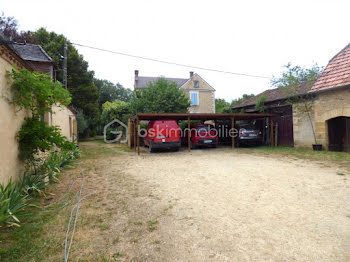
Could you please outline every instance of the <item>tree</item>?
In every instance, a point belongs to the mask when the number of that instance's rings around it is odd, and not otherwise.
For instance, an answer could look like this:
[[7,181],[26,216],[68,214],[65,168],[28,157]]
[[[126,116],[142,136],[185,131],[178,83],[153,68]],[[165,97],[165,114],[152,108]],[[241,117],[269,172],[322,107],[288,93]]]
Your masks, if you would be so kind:
[[293,66],[289,63],[283,67],[286,69],[277,77],[274,76],[271,81],[271,86],[281,88],[289,89],[291,92],[302,83],[306,83],[311,86],[313,83],[323,71],[323,67],[320,67],[316,62],[309,68],[305,68],[298,66]]
[[240,104],[249,99],[251,99],[249,98],[256,96],[253,94],[243,94],[242,97],[235,99],[234,98],[231,102],[231,107],[232,107],[236,105]]
[[99,79],[94,78],[94,83],[97,88],[100,95],[99,100],[99,104],[101,112],[102,110],[102,105],[106,102],[112,102],[116,100],[124,101],[125,102],[129,102],[131,98],[132,92],[129,88],[125,88],[120,84],[119,83],[115,84],[107,80]]
[[309,120],[312,130],[314,138],[315,144],[317,144],[317,139],[316,137],[314,125],[312,120],[313,104],[314,97],[310,94],[302,94],[299,89],[301,84],[303,84],[310,88],[323,71],[323,67],[318,66],[316,63],[311,66],[311,68],[305,68],[298,66],[293,66],[289,62],[285,67],[286,70],[281,73],[279,77],[273,77],[271,84],[272,86],[280,88],[288,97],[287,102],[295,107],[295,109],[299,111],[301,115],[306,114]]
[[[88,69],[88,62],[84,60],[82,55],[80,55],[75,47],[68,42],[67,63],[68,70],[67,71],[67,85],[68,89],[72,95],[72,106],[78,110],[81,109],[87,120],[89,126],[85,133],[85,136],[95,133],[99,123],[100,113],[98,101],[99,101],[99,93],[96,86],[94,84],[94,72],[89,70]],[[31,34],[48,54],[55,61],[59,68],[62,68],[62,56],[64,43],[66,39],[64,35],[59,35],[54,32],[48,32],[45,28],[41,28]],[[57,80],[62,82],[62,70],[60,69],[57,72]]]
[[118,100],[114,100],[116,101],[110,102],[108,101],[103,104],[102,109],[102,115],[101,119],[103,124],[105,125],[114,120],[117,119],[123,122],[123,123],[127,123],[128,118],[131,116],[130,108],[129,104],[123,101]]
[[215,112],[218,113],[226,113],[230,108],[230,103],[228,102],[224,99],[218,98],[219,99],[215,99]]
[[149,113],[187,113],[190,106],[190,102],[184,91],[178,87],[176,83],[168,81],[164,78],[160,78],[154,83],[150,83],[147,88],[141,90],[137,90],[133,94],[131,101],[131,108],[134,113],[142,113],[140,112]]
[[4,36],[13,41],[20,42],[28,41],[32,42],[36,41],[32,38],[30,31],[18,31],[18,24],[14,17],[6,17],[3,12],[2,12],[0,16],[0,30],[4,35]]

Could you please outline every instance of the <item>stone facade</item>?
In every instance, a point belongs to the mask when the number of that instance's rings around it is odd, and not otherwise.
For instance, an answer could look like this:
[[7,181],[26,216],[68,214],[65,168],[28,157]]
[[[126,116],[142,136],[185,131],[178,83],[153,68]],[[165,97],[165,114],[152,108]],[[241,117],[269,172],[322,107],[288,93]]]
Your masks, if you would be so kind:
[[[209,85],[206,81],[197,74],[190,72],[190,78],[173,78],[161,77],[169,81],[176,83],[179,88],[184,90],[188,98],[191,100],[191,93],[197,93],[198,103],[197,105],[194,105],[188,108],[189,113],[215,113],[215,89]],[[155,77],[139,76],[139,71],[135,69],[135,75],[134,90],[141,90],[147,88],[149,83],[153,83],[157,81],[160,77]]]
[[[215,113],[215,90],[206,82],[198,75],[196,74],[191,78],[181,87],[186,93],[189,98],[190,98],[190,93],[193,92],[198,92],[198,102],[199,100],[198,106],[192,106],[189,108],[189,112],[192,113]],[[195,81],[198,81],[198,87],[195,87]]]
[[[330,90],[317,94],[313,104],[313,108],[311,112],[312,123],[315,130],[317,143],[322,144],[325,149],[328,149],[328,126],[327,121],[332,118],[344,116],[345,117],[350,117],[350,87],[346,88],[342,88]],[[305,113],[301,113],[301,110],[298,110],[299,106],[297,105],[293,105],[293,118],[294,134],[295,146],[302,147],[309,147],[315,143],[314,140],[312,129],[309,119]]]

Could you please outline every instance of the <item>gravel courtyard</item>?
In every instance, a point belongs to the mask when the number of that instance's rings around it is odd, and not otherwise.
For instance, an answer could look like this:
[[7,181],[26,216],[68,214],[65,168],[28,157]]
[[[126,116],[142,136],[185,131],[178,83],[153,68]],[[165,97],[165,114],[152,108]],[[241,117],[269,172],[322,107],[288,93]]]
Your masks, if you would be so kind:
[[186,152],[150,154],[145,154],[132,160],[133,165],[128,165],[126,173],[142,183],[150,185],[155,193],[164,203],[176,200],[170,216],[161,219],[159,228],[164,244],[163,255],[161,261],[350,261],[350,182],[346,177],[338,175],[335,168],[323,167],[316,163],[286,158],[275,158],[245,154],[225,149],[215,150],[194,150],[190,153]]
[[[318,161],[261,153],[251,153],[249,149],[237,149],[223,148],[149,154],[144,149],[139,156],[123,147],[92,142],[81,143],[83,156],[73,168],[64,172],[61,177],[61,183],[53,190],[56,199],[66,192],[73,180],[77,182],[71,194],[79,189],[82,173],[85,173],[85,186],[97,188],[97,193],[90,196],[82,202],[69,261],[255,261],[350,261],[350,176],[349,171],[330,162]],[[43,234],[32,242],[37,246],[48,246],[40,250],[44,261],[62,261],[64,239],[70,208],[67,207],[58,213],[42,230]],[[30,256],[23,255],[23,261],[37,261]]]

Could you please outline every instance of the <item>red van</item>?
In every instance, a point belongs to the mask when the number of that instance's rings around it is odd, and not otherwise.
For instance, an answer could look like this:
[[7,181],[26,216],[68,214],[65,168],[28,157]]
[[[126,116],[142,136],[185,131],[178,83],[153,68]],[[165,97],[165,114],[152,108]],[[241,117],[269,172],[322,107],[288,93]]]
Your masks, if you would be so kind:
[[[216,130],[212,125],[208,124],[197,124],[195,125],[191,125],[191,139],[190,137],[191,144],[191,148],[195,148],[201,146],[212,147],[216,147],[218,143],[218,138]],[[188,142],[188,133],[186,130],[184,133],[183,140],[182,140],[186,145]]]
[[144,139],[144,144],[148,147],[150,152],[153,152],[153,149],[157,149],[161,148],[178,150],[181,147],[180,132],[179,126],[175,120],[153,120],[148,123],[147,128],[147,133]]

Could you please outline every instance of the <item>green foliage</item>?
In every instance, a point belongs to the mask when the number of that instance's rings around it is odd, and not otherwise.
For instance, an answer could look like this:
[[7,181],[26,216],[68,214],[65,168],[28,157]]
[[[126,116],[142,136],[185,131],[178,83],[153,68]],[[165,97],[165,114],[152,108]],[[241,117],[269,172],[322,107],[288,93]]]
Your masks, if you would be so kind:
[[254,94],[243,94],[242,97],[235,99],[231,101],[231,107],[232,107],[241,103],[255,96]]
[[82,110],[80,109],[76,110],[77,112],[77,113],[76,117],[78,130],[79,134],[83,135],[85,132],[85,131],[88,127],[88,122]]
[[[62,168],[70,164],[80,156],[80,151],[75,146],[73,150],[63,150],[60,152],[53,152],[35,172],[27,171],[22,178],[15,183],[11,181],[8,183],[6,187],[0,184],[0,228],[4,226],[9,227],[16,226],[20,226],[20,222],[19,218],[29,215],[28,207],[31,207],[30,201],[33,197],[46,194],[44,190],[50,185],[50,182],[57,182],[57,176]],[[66,147],[69,148],[68,144]]]
[[25,69],[19,70],[13,70],[8,74],[13,80],[11,88],[12,94],[13,92],[13,97],[11,102],[17,106],[19,110],[26,109],[30,110],[34,116],[39,116],[47,112],[51,112],[52,105],[68,105],[71,101],[70,93],[66,89],[62,88],[61,84],[58,82],[53,82],[50,76],[36,72],[31,72]]
[[127,123],[128,118],[131,116],[130,107],[131,106],[127,103],[122,101],[116,100],[117,101],[109,102],[105,102],[102,107],[102,115],[101,119],[103,124],[107,124],[115,119],[117,119],[125,123]]
[[[100,115],[99,104],[99,93],[96,86],[94,84],[94,72],[89,70],[88,69],[88,62],[84,60],[83,56],[79,54],[77,49],[72,44],[68,42],[67,61],[68,72],[67,81],[67,86],[69,91],[72,95],[72,104],[76,109],[81,109],[88,123],[88,127],[83,134],[83,136],[88,136],[98,127]],[[63,48],[66,37],[63,35],[59,35],[54,32],[48,32],[45,28],[41,28],[31,34],[39,45],[40,44],[47,53],[51,56],[60,69],[63,66],[61,57],[63,53]],[[57,72],[57,80],[62,82],[62,69]]]
[[6,187],[0,184],[0,228],[4,226],[6,227],[19,226],[20,222],[19,218],[25,215],[25,208],[28,207],[28,195],[24,194],[21,190],[19,190],[17,185],[10,180]]
[[178,87],[176,83],[168,81],[163,78],[159,78],[155,83],[150,83],[148,87],[144,89],[135,91],[131,100],[131,106],[133,113],[139,113],[143,112],[152,113],[186,113],[190,104],[189,98],[185,94],[185,92]]
[[116,100],[118,100],[126,102],[130,102],[130,101],[132,93],[131,89],[125,88],[120,84],[119,83],[115,84],[107,80],[98,79],[94,78],[94,83],[98,90],[100,95],[99,100],[99,105],[102,112],[102,105],[107,102],[112,102]]
[[267,93],[263,93],[257,100],[256,102],[255,109],[259,111],[260,112],[264,112],[266,108],[264,104],[265,102],[268,98],[268,97]]
[[285,88],[286,92],[291,92],[289,93],[294,94],[295,88],[302,83],[306,82],[310,87],[313,83],[319,76],[323,72],[323,67],[321,67],[316,63],[311,66],[311,68],[305,68],[298,66],[293,66],[289,63],[283,67],[287,70],[285,70],[277,77],[273,77],[270,84],[274,87]]
[[17,139],[19,143],[20,157],[24,160],[28,160],[32,164],[34,164],[35,156],[40,152],[48,151],[52,149],[54,145],[61,147],[67,145],[65,137],[62,136],[58,127],[54,126],[47,126],[45,122],[42,121],[37,117],[33,118],[25,118],[24,123],[21,128],[17,134]]
[[215,99],[215,112],[218,113],[226,113],[230,108],[230,103],[226,101],[224,100],[226,99]]

